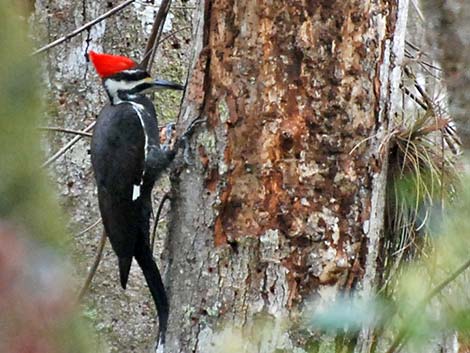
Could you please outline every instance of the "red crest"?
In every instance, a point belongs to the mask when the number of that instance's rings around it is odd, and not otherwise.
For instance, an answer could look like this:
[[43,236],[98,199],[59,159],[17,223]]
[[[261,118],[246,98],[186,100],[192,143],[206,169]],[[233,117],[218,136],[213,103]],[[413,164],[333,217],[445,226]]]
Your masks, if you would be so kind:
[[113,55],[105,54],[100,54],[93,51],[89,51],[89,56],[98,74],[101,78],[105,78],[115,74],[124,70],[130,69],[136,67],[137,65],[134,61],[126,57],[122,56]]

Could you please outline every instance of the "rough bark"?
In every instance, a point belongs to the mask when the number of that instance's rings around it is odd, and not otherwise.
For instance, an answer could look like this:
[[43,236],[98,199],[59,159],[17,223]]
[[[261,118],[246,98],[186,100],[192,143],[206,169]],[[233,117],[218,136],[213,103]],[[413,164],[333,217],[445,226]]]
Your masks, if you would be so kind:
[[[169,263],[167,277],[171,306],[168,352],[206,352],[217,351],[213,344],[226,344],[228,332],[263,332],[255,338],[244,339],[242,347],[263,352],[285,349],[303,351],[306,338],[294,329],[285,335],[286,318],[296,323],[303,307],[309,300],[316,299],[316,305],[332,300],[337,294],[358,290],[367,295],[375,285],[383,219],[384,188],[387,164],[386,151],[381,144],[391,116],[396,110],[407,13],[407,1],[391,2],[337,1],[297,1],[209,0],[200,2],[195,27],[196,54],[182,112],[184,121],[199,115],[207,118],[207,128],[196,136],[193,145],[197,156],[195,165],[175,175],[168,247]],[[366,351],[370,345],[370,335],[366,328],[358,339],[357,351]],[[313,335],[314,344],[326,347],[334,342]],[[272,329],[264,330],[268,321]]]

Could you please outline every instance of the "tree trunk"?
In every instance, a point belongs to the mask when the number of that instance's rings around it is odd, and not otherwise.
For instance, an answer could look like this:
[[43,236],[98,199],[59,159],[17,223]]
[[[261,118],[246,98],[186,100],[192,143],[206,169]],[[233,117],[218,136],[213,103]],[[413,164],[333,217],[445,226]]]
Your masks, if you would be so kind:
[[[317,306],[332,300],[339,294],[355,290],[367,297],[380,279],[378,265],[383,227],[385,183],[387,170],[387,147],[382,144],[392,115],[398,110],[399,87],[408,5],[407,1],[374,2],[354,1],[307,1],[201,0],[196,16],[195,37],[196,53],[182,111],[184,122],[201,115],[208,123],[194,138],[195,165],[174,175],[170,230],[168,238],[169,263],[166,279],[171,305],[167,352],[221,352],[220,345],[228,350],[230,339],[248,333],[238,347],[249,351],[272,352],[278,349],[300,352],[305,348],[306,336],[295,329],[303,309],[313,298]],[[365,327],[355,342],[357,351],[367,352],[371,346],[370,334]],[[308,339],[321,351],[334,342],[316,334]],[[292,324],[289,334],[285,334],[287,326]]]

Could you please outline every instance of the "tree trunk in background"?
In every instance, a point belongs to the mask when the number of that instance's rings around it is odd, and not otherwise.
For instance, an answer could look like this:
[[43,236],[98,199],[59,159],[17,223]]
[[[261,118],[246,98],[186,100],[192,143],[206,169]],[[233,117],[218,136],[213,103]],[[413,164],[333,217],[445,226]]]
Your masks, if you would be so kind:
[[470,146],[470,130],[468,122],[468,113],[470,109],[470,4],[468,0],[430,0],[422,2],[425,10],[427,27],[433,30],[427,32],[433,34],[429,40],[434,50],[433,53],[438,53],[437,58],[439,62],[444,70],[444,76],[449,95],[449,107],[450,115],[454,118],[458,125],[458,131],[461,136],[464,147],[468,149]]
[[[159,2],[149,3],[140,1],[132,4],[124,10],[41,55],[45,70],[44,84],[48,89],[47,118],[41,124],[81,130],[92,123],[107,100],[99,78],[86,60],[85,53],[90,49],[100,52],[125,55],[140,61]],[[120,289],[116,258],[108,243],[102,261],[91,287],[85,298],[87,306],[84,312],[98,332],[96,352],[144,352],[151,349],[155,335],[156,315],[153,302],[137,263],[133,263],[128,287],[126,291]],[[88,153],[89,139],[83,138],[68,152],[49,167],[53,175],[61,202],[70,219],[70,234],[64,235],[64,241],[74,241],[74,259],[77,264],[77,285],[82,286],[88,268],[92,265],[102,230],[101,225],[84,234],[76,235],[99,219],[96,191]],[[35,0],[34,31],[38,47],[59,38],[124,2],[120,0],[101,1],[87,0],[78,1],[67,0]],[[160,47],[154,69],[161,77],[181,82],[185,81],[187,68],[186,57],[191,56],[190,32],[191,3],[174,0],[174,8],[167,19],[163,37],[168,37],[169,33],[178,32],[166,40]],[[178,111],[181,93],[159,93],[155,98],[157,113],[161,122],[175,117]],[[73,136],[52,132],[48,135],[47,155],[51,155],[71,140]],[[160,256],[156,253],[157,262]]]
[[[288,335],[283,334],[287,318],[297,322],[301,310],[308,300],[315,299],[317,304],[331,301],[339,293],[347,293],[354,289],[367,297],[380,278],[377,260],[380,253],[387,165],[386,150],[381,147],[391,117],[398,108],[400,76],[408,5],[407,1],[374,2],[354,1],[297,1],[207,0],[201,2],[196,16],[195,37],[196,54],[182,112],[184,122],[201,115],[207,119],[207,128],[194,138],[195,166],[175,175],[168,245],[169,266],[166,278],[171,302],[170,323],[167,352],[222,352],[220,346],[230,349],[228,337],[236,336],[239,329],[247,333],[258,333],[257,338],[245,339],[240,347],[263,352],[300,347],[295,352],[301,352],[306,338],[293,328]],[[365,328],[356,341],[356,350],[366,352],[371,345],[370,334]],[[314,342],[320,350],[335,342],[315,335]]]

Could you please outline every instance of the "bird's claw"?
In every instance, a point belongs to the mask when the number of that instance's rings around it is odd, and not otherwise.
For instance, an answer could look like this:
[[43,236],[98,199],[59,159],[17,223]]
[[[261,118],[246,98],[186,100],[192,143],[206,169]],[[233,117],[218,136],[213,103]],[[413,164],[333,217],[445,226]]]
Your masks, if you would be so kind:
[[207,119],[206,118],[198,117],[197,118],[193,120],[187,128],[183,135],[183,137],[188,138],[191,136],[197,126],[205,122],[206,122]]
[[194,161],[191,159],[190,154],[191,149],[189,144],[189,140],[188,136],[184,136],[182,137],[183,149],[183,157],[184,161],[187,165],[192,166],[194,165]]
[[165,127],[165,135],[168,140],[171,140],[172,134],[173,136],[173,131],[175,130],[175,126],[176,126],[174,122],[170,122],[172,123],[168,123]]
[[169,151],[171,148],[171,144],[172,136],[176,126],[174,122],[171,122],[165,126],[165,142],[162,146],[162,150],[165,151]]
[[190,137],[193,133],[195,128],[199,125],[205,122],[207,120],[204,118],[198,117],[192,121],[180,138],[180,144],[182,145],[183,151],[183,159],[186,164],[190,166],[194,166],[194,161],[190,158],[191,152],[190,154],[191,148],[190,149],[189,139]]

